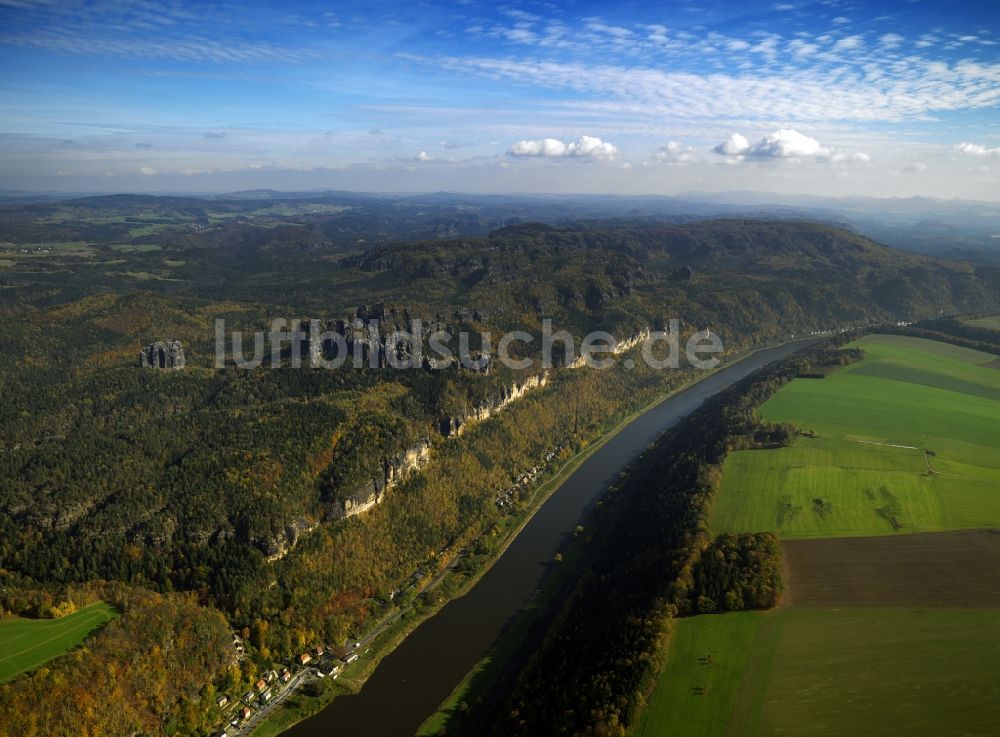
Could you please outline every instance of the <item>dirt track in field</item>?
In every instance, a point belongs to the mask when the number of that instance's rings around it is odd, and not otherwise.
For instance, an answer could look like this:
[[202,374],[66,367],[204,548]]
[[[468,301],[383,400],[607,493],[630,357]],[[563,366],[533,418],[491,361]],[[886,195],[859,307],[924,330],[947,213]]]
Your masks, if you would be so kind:
[[789,600],[796,605],[853,606],[1000,607],[1000,530],[972,530],[952,532],[928,533],[887,536],[785,541],[781,543],[785,558],[785,581]]

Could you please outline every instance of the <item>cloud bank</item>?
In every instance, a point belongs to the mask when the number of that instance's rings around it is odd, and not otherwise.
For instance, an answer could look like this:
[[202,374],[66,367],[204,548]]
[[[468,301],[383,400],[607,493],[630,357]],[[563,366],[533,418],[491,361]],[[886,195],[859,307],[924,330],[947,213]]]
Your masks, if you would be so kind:
[[752,145],[745,136],[735,133],[711,150],[715,153],[728,157],[740,159],[747,157],[778,159],[794,159],[803,158],[836,163],[846,162],[867,163],[872,160],[868,154],[858,152],[854,153],[824,146],[818,141],[793,129],[781,129],[765,136]]
[[688,163],[694,160],[697,148],[685,145],[678,141],[668,141],[665,145],[656,151],[649,163],[656,164],[681,164]]
[[547,138],[536,140],[521,140],[511,145],[506,153],[510,156],[519,157],[571,158],[612,159],[619,154],[618,148],[609,142],[602,141],[599,137],[583,135],[576,141],[567,143],[555,138]]
[[966,154],[982,157],[995,157],[1000,158],[1000,147],[989,148],[983,145],[969,142],[962,142],[954,147],[959,151]]

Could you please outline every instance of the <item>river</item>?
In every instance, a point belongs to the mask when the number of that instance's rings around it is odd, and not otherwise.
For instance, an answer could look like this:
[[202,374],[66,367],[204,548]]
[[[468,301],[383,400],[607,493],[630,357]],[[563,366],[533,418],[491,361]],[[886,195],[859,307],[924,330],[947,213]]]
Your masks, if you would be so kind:
[[700,405],[702,401],[771,362],[784,357],[818,340],[805,339],[759,351],[714,373],[647,410],[581,464],[543,504],[485,575],[464,595],[446,604],[439,612],[421,624],[382,660],[358,694],[336,698],[326,708],[288,730],[285,737],[332,737],[336,735],[371,735],[379,737],[412,737],[424,720],[438,708],[464,676],[484,657],[508,621],[521,610],[537,587],[561,544],[621,470],[655,438]]

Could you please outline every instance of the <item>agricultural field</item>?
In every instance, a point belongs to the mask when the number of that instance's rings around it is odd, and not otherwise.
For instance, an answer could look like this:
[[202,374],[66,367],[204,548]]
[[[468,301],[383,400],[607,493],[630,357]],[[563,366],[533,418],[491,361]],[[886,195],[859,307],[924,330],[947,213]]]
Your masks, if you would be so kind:
[[12,618],[0,619],[0,684],[59,656],[82,643],[91,632],[117,616],[116,612],[110,605],[99,602],[57,619],[37,619]]
[[1000,682],[996,677],[996,664],[1000,654],[1000,614],[996,610],[864,608],[818,609],[794,606],[775,613],[771,622],[764,613],[751,647],[750,662],[737,695],[731,724],[741,726],[727,734],[796,735],[863,734],[872,737],[880,735],[993,735],[1000,718]]
[[965,323],[972,326],[985,328],[1000,331],[1000,316],[989,316],[991,317],[976,318],[965,321]]
[[783,605],[776,610],[687,617],[674,623],[665,666],[631,736],[679,734],[697,737],[779,735],[783,737],[837,734],[892,735],[991,735],[1000,721],[1000,576],[1000,377],[995,356],[946,344],[899,336],[869,336],[860,341],[866,359],[819,379],[799,378],[782,388],[759,410],[764,419],[794,424],[806,433],[792,447],[729,453],[709,521],[713,533],[774,530],[782,539],[785,591]]
[[909,607],[996,608],[1000,613],[1000,530],[964,530],[962,531],[873,537],[787,540],[783,542],[785,601],[796,606],[880,606]]
[[758,612],[737,612],[717,615],[704,615],[676,620],[672,626],[666,664],[650,698],[649,705],[643,710],[637,723],[630,733],[631,737],[660,737],[664,735],[683,735],[687,737],[709,737],[726,734],[755,636],[763,615]]
[[993,609],[903,609],[887,607],[820,608],[794,605],[780,610],[696,616],[675,622],[667,663],[648,705],[629,737],[657,737],[676,734],[691,737],[815,736],[862,734],[868,737],[957,735],[983,737],[994,734],[1000,718],[1000,682],[996,677],[996,663],[1000,657],[1000,612]]
[[996,664],[1000,659],[1000,533],[993,530],[879,537],[789,541],[783,544],[788,565],[786,605],[773,611],[691,616],[674,622],[667,659],[648,706],[631,732],[632,737],[678,734],[686,737],[855,734],[874,735],[991,735],[1000,719],[1000,689]]
[[714,533],[773,530],[783,539],[870,535],[1000,527],[1000,381],[1000,371],[989,365],[996,356],[927,340],[897,336],[868,336],[859,343],[866,351],[866,360],[839,370],[822,379],[796,379],[776,393],[761,409],[762,416],[771,421],[789,422],[816,435],[800,437],[792,448],[741,451],[729,454],[709,522]]

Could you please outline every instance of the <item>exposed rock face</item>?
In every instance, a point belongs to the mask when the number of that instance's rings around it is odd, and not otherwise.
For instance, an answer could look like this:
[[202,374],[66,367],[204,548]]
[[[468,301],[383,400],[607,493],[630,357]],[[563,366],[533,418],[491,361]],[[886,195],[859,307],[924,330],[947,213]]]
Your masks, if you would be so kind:
[[305,518],[300,518],[288,524],[281,533],[265,541],[262,546],[263,550],[269,561],[275,561],[285,556],[297,543],[302,536],[316,528],[317,524]]
[[[408,364],[414,354],[413,346],[406,340],[392,340],[392,335],[397,332],[411,332],[413,328],[413,318],[407,309],[397,310],[380,303],[370,307],[363,305],[357,309],[355,317],[347,320],[339,319],[316,323],[302,322],[299,328],[305,336],[305,347],[310,367],[322,366],[324,360],[345,359],[359,362],[364,366],[387,368],[392,357],[398,366]],[[438,326],[429,325],[426,332],[432,331]],[[314,326],[321,332],[316,335],[312,335]]]
[[[606,353],[602,353],[594,356],[597,361],[607,357],[608,353],[613,356],[618,356],[640,345],[650,337],[650,328],[643,328],[640,332],[616,343],[613,350]],[[577,357],[568,367],[571,368],[578,368],[587,364],[582,355]]]
[[485,420],[505,407],[521,398],[531,390],[545,386],[548,380],[548,373],[543,373],[530,376],[521,383],[515,383],[503,389],[501,393],[485,401],[474,406],[471,412],[461,416],[444,417],[439,422],[439,431],[443,436],[448,437],[461,434],[469,424]]
[[638,333],[618,343],[613,353],[616,355],[626,352],[640,345],[650,337],[650,332],[649,328],[645,328]]
[[383,461],[381,472],[360,487],[349,493],[332,505],[332,515],[336,518],[348,517],[364,512],[383,501],[386,491],[402,482],[414,471],[425,465],[430,460],[431,446],[429,438],[424,437],[413,445]]
[[478,310],[463,308],[451,313],[439,313],[428,319],[418,318],[406,308],[398,308],[378,303],[370,306],[362,304],[349,319],[333,319],[299,323],[298,330],[303,336],[301,358],[313,367],[320,367],[333,360],[345,360],[359,367],[386,368],[390,366],[408,367],[414,364],[414,355],[419,359],[415,362],[426,370],[433,371],[451,368],[488,373],[490,368],[490,358],[474,352],[464,363],[454,357],[446,358],[427,354],[425,347],[412,345],[410,335],[419,321],[422,342],[437,332],[453,332],[449,327],[449,321],[468,322],[481,322],[487,316]]
[[140,352],[140,365],[144,368],[184,369],[185,365],[185,356],[181,341],[157,341],[142,348]]
[[671,272],[671,279],[674,281],[678,281],[687,282],[692,280],[695,273],[693,268],[689,265],[685,265]]

